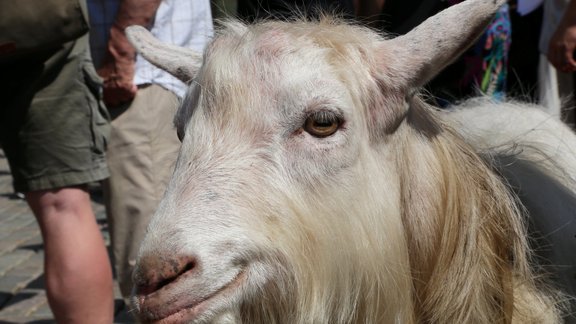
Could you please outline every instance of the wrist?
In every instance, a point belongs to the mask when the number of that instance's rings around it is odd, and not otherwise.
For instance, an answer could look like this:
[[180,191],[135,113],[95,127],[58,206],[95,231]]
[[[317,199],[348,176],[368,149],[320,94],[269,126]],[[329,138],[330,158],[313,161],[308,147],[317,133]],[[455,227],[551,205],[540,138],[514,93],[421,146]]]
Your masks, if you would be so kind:
[[132,45],[129,42],[125,34],[123,29],[116,25],[113,25],[110,30],[110,36],[107,49],[109,53],[115,60],[120,61],[134,61],[136,56],[136,51]]

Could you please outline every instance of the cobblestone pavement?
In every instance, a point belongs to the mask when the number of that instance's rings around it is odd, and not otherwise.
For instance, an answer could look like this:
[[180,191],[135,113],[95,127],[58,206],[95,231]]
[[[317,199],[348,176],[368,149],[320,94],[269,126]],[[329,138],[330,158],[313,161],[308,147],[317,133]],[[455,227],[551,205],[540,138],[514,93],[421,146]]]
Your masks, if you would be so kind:
[[[0,149],[0,324],[23,323],[54,323],[52,314],[48,306],[44,287],[43,264],[43,256],[44,252],[39,228],[26,202],[14,194],[11,185],[11,178],[7,162],[2,151]],[[93,190],[93,206],[107,244],[109,240],[104,210],[98,190]],[[117,285],[115,291],[116,299],[115,304],[116,310],[115,323],[131,323],[135,322],[127,312],[127,308],[122,301]]]

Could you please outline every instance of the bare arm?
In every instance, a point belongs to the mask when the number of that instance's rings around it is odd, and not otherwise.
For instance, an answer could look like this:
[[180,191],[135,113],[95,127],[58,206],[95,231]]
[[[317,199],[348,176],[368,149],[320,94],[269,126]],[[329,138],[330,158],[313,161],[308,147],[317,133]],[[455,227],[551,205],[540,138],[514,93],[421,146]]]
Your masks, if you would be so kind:
[[548,51],[548,58],[552,65],[562,72],[572,72],[576,71],[576,62],[574,58],[574,53],[576,49],[576,0],[572,0],[567,7],[563,17],[558,27],[550,40]]
[[137,88],[133,83],[135,70],[135,60],[136,54],[135,50],[128,41],[124,33],[124,29],[128,26],[133,25],[138,25],[149,27],[162,0],[122,0],[115,19],[110,31],[110,36],[107,47],[107,51],[102,66],[98,71],[99,75],[104,79],[104,87],[103,91],[104,101],[109,107],[112,107],[132,100],[136,94]]

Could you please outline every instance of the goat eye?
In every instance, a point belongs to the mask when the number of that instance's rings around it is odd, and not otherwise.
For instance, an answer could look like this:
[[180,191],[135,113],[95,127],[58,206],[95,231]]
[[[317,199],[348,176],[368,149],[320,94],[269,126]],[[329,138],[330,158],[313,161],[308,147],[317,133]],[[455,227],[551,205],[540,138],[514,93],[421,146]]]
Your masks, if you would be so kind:
[[306,120],[304,126],[304,130],[314,137],[324,138],[334,134],[339,128],[341,124],[341,120],[334,113],[328,112],[323,111],[321,112],[317,112],[309,116]]

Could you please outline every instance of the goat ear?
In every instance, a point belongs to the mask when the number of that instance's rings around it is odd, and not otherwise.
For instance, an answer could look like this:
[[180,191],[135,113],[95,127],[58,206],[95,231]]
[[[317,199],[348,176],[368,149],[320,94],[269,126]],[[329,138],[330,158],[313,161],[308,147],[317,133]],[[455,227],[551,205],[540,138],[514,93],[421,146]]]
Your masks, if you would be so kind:
[[171,74],[182,81],[187,83],[194,78],[202,62],[202,55],[190,49],[185,48],[173,45],[165,44],[157,39],[144,27],[135,25],[127,27],[125,31],[128,39],[138,52],[147,60],[159,68]]
[[395,57],[392,64],[396,66],[390,66],[391,77],[403,83],[408,88],[414,88],[421,87],[436,75],[445,67],[461,55],[480,36],[501,6],[506,3],[506,0],[467,0],[459,4],[453,6],[428,19],[407,34],[395,38],[384,42],[382,50],[386,50],[385,57]]

